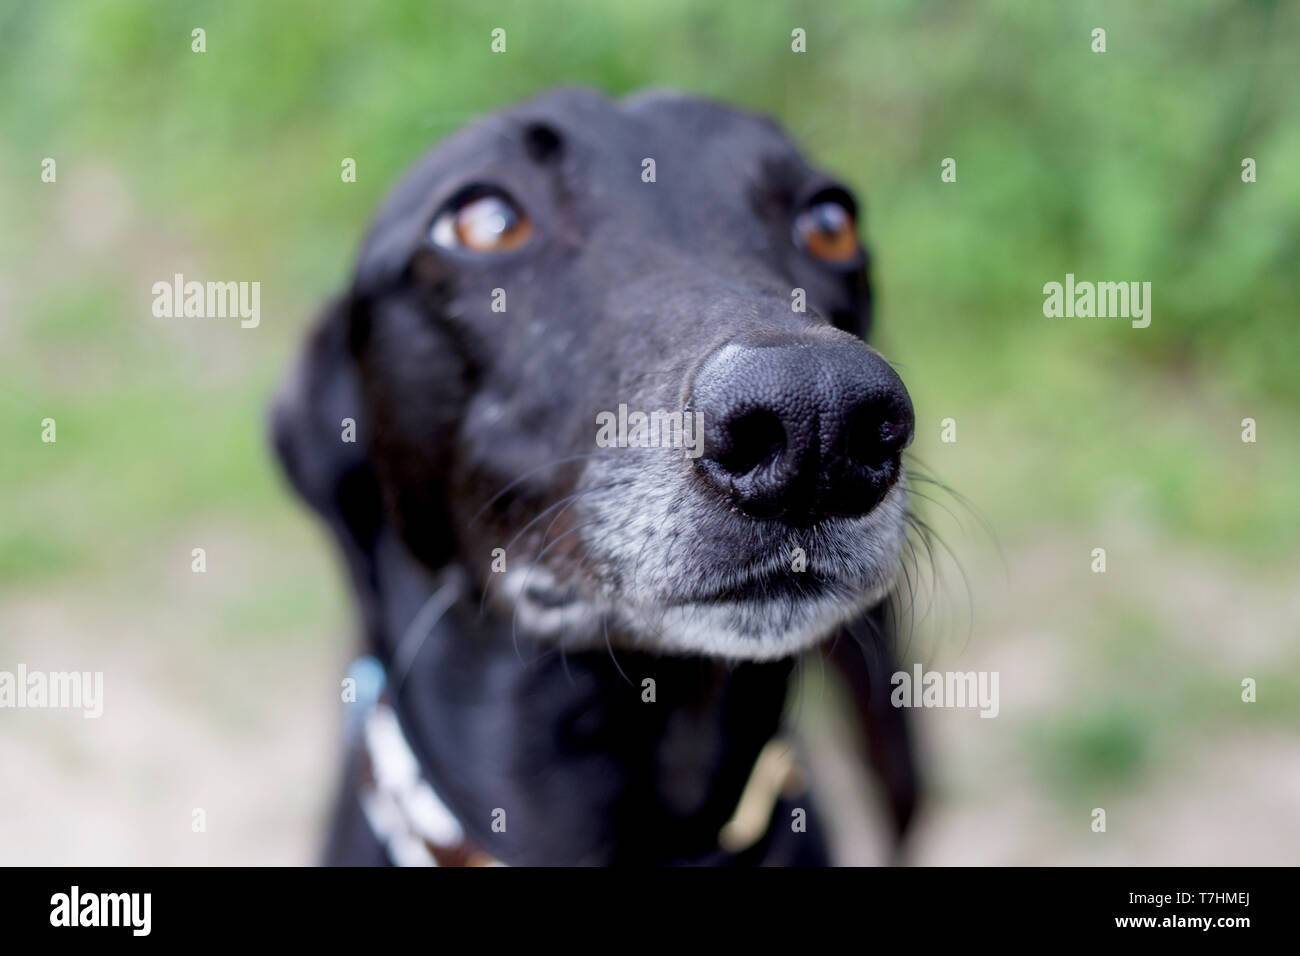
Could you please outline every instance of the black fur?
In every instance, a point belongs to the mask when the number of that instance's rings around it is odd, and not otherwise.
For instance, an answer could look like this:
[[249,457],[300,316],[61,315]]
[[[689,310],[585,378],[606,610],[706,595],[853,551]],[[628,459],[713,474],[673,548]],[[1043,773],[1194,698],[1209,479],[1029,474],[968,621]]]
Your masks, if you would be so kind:
[[[717,344],[744,332],[833,326],[865,338],[871,323],[866,257],[833,270],[809,261],[790,245],[790,213],[818,191],[843,188],[810,168],[771,122],[723,106],[665,93],[616,103],[590,91],[565,89],[488,118],[441,143],[395,190],[373,225],[350,288],[325,309],[272,413],[273,443],[292,483],[337,535],[356,593],[368,648],[390,669],[400,719],[429,779],[478,845],[509,864],[822,863],[827,854],[815,811],[807,798],[808,833],[790,831],[790,803],[779,804],[767,839],[739,858],[717,850],[718,832],[732,812],[758,752],[780,727],[795,660],[740,662],[646,652],[613,626],[606,648],[565,649],[519,629],[488,571],[490,551],[575,490],[591,440],[592,409],[612,408],[630,388],[647,404],[680,402],[682,380]],[[902,713],[887,706],[888,660],[880,646],[871,664],[852,635],[836,634],[828,656],[845,676],[900,836],[912,814],[918,788]],[[544,241],[489,262],[431,247],[427,237],[432,218],[459,189],[486,182],[524,201]],[[326,859],[335,864],[386,863],[356,804],[355,759],[348,759]],[[444,574],[463,580],[465,594],[424,639],[408,670],[395,677],[396,643]],[[576,548],[550,552],[562,566],[595,576]],[[789,288],[806,288],[810,315],[791,316]],[[575,526],[559,507],[549,521],[552,541]],[[644,156],[657,158],[657,184],[638,181]],[[490,311],[492,289],[507,289],[509,312]],[[358,443],[339,441],[344,418],[357,421]],[[643,679],[656,679],[657,703],[642,702]],[[505,834],[489,827],[496,807],[508,813]],[[525,334],[528,322],[546,323],[546,335]],[[715,540],[705,527],[697,550]]]

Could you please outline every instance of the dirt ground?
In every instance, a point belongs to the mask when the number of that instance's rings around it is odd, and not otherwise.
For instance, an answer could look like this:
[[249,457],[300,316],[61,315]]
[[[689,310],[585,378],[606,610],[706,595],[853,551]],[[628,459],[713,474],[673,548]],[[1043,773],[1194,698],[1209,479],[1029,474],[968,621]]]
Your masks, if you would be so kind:
[[[1142,577],[1087,575],[1087,542],[1057,536],[1008,548],[1006,576],[994,561],[972,567],[973,618],[959,589],[949,602],[974,629],[916,639],[927,666],[1000,672],[1000,714],[989,721],[970,710],[922,711],[917,722],[929,794],[909,850],[917,864],[1295,864],[1300,862],[1300,740],[1264,699],[1283,690],[1267,677],[1293,667],[1300,607],[1294,567],[1267,579],[1222,568],[1208,555],[1139,546]],[[333,778],[341,717],[336,689],[352,648],[338,574],[323,557],[301,572],[334,597],[325,633],[287,628],[270,640],[231,641],[221,612],[275,563],[271,557],[244,561],[238,574],[174,575],[154,581],[148,560],[121,573],[5,597],[0,607],[3,660],[46,669],[103,670],[106,712],[97,720],[57,711],[8,711],[0,727],[0,862],[54,864],[300,864],[314,861]],[[884,835],[872,788],[846,754],[844,721],[828,711],[818,666],[811,662],[796,707],[814,778],[831,813],[842,860],[868,865],[885,859]],[[1092,640],[1141,642],[1121,674],[1091,667]],[[1091,745],[1090,714],[1118,700],[1128,718]],[[261,546],[256,529],[227,534],[225,552],[252,554]],[[1239,703],[1241,677],[1259,678],[1261,702]],[[1089,829],[1094,807],[1107,809],[1107,832]],[[1132,625],[1134,602],[1157,626]],[[205,810],[206,832],[192,832],[194,809]],[[1106,747],[1131,754],[1118,770]]]

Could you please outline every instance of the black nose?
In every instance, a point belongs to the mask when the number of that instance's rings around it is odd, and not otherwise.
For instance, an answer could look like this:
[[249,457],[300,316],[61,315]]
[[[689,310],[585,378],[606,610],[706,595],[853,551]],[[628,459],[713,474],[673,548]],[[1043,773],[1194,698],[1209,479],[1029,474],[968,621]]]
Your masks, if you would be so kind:
[[898,478],[900,452],[911,440],[914,422],[912,404],[902,381],[885,360],[856,339],[787,337],[733,341],[708,356],[695,374],[687,410],[704,413],[704,449],[695,463],[704,479],[752,517],[808,521],[831,515],[856,516],[870,512]]

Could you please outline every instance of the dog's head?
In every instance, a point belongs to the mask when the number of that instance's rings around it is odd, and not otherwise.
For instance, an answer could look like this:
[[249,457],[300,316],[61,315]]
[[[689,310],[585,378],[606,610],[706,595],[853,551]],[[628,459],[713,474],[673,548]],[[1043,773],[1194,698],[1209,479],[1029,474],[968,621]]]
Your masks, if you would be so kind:
[[[857,238],[855,200],[844,186],[811,167],[776,125],[759,116],[681,95],[653,93],[614,102],[592,91],[563,89],[478,121],[440,144],[396,187],[371,228],[350,288],[326,311],[297,374],[276,403],[275,440],[295,484],[348,541],[366,543],[380,525],[391,527],[418,561],[431,568],[460,563],[493,605],[514,614],[519,632],[576,645],[612,641],[650,649],[754,660],[788,655],[815,643],[886,595],[900,560],[906,501],[900,453],[912,436],[910,396],[890,366],[863,342],[871,320],[866,256]],[[356,443],[349,442],[344,418],[356,421]]]

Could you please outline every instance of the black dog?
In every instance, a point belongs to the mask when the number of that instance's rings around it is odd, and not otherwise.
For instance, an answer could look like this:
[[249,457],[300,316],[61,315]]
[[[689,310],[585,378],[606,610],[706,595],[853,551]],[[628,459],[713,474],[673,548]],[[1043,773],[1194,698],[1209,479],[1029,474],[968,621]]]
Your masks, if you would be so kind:
[[[273,411],[274,444],[295,487],[333,527],[348,563],[383,692],[359,670],[358,719],[327,859],[331,863],[503,861],[512,864],[822,863],[827,852],[808,798],[774,746],[796,657],[819,644],[847,678],[864,731],[864,751],[883,781],[900,835],[916,801],[913,762],[901,712],[889,707],[884,605],[899,564],[907,502],[900,453],[913,433],[911,400],[892,368],[863,342],[871,317],[866,255],[856,237],[855,202],[846,188],[810,167],[776,125],[764,118],[676,93],[651,93],[616,102],[590,90],[562,89],[475,123],[435,148],[396,189],[372,226],[349,289],[324,312]],[[658,424],[635,435],[599,426],[641,412]]]

